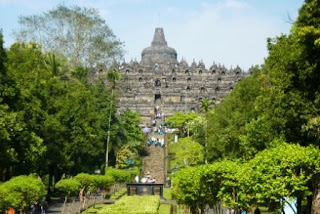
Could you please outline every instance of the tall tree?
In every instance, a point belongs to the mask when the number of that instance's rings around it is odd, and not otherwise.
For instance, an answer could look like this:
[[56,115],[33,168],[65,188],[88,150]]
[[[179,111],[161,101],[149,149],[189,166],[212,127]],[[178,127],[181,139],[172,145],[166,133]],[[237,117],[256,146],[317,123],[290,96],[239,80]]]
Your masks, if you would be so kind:
[[214,104],[214,100],[209,100],[208,98],[204,98],[206,99],[201,100],[201,111],[203,112],[205,120],[204,129],[205,127],[205,133],[204,138],[205,136],[205,142],[204,146],[205,150],[205,163],[208,163],[208,157],[207,159],[208,153],[208,113],[211,108]]
[[121,78],[121,77],[120,73],[113,69],[112,69],[108,72],[107,76],[107,80],[109,81],[111,89],[111,97],[109,110],[108,127],[107,138],[106,147],[105,170],[107,170],[108,166],[108,162],[109,158],[108,154],[109,154],[110,134],[111,124],[111,119],[113,108],[114,103],[113,100],[114,92],[116,88],[116,81],[120,80]]
[[41,15],[23,16],[19,17],[20,30],[16,32],[17,40],[25,42],[32,41],[36,42],[42,46],[44,50],[53,52],[66,58],[71,65],[76,66],[93,67],[99,65],[108,65],[122,57],[123,51],[121,42],[115,36],[112,31],[101,17],[96,9],[88,8],[82,8],[77,6],[69,7],[59,5],[58,7],[46,12]]

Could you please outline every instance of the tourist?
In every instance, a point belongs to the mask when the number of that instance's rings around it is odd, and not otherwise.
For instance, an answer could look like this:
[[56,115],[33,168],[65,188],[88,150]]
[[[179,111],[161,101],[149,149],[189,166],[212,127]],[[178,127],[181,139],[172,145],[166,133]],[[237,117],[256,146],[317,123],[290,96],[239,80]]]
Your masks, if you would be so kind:
[[164,139],[161,139],[160,144],[161,147],[164,147]]
[[254,214],[261,214],[261,212],[259,208],[257,207],[254,212]]
[[142,178],[141,181],[141,183],[146,183],[147,181],[147,179],[146,178]]
[[247,212],[245,208],[239,210],[241,211],[240,214],[247,214]]
[[229,208],[228,208],[226,212],[226,214],[234,214],[234,210]]
[[151,176],[149,171],[148,170],[146,180],[148,184],[150,179],[151,181]]
[[136,175],[134,179],[134,181],[135,183],[139,183],[139,175]]

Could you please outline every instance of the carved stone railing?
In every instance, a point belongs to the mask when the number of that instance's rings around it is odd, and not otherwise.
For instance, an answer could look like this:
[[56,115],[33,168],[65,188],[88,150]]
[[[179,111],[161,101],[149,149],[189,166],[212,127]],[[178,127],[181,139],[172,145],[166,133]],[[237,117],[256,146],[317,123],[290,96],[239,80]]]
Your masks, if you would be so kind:
[[148,183],[128,183],[126,184],[127,188],[127,195],[159,195],[162,200],[163,198],[163,190],[164,184]]

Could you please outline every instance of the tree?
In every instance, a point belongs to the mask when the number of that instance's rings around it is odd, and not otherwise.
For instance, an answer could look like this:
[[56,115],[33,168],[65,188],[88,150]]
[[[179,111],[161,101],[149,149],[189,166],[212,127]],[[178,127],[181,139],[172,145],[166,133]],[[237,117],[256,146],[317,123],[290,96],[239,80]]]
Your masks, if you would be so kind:
[[204,182],[202,182],[203,167],[190,167],[183,169],[175,174],[174,173],[173,182],[174,183],[173,190],[173,197],[179,201],[177,202],[187,205],[191,210],[191,214],[195,214],[199,213],[199,209],[201,214],[204,213],[206,204],[209,204],[210,199],[207,195],[211,193],[207,191],[206,186]]
[[[56,190],[64,195],[65,197],[64,203],[62,207],[62,211],[60,212],[64,213],[65,208],[67,200],[72,197],[73,197],[73,201],[72,206],[73,206],[75,199],[76,196],[79,195],[81,188],[81,186],[80,182],[75,179],[63,179],[59,181],[58,181],[55,186]],[[68,214],[69,212],[70,204],[68,207]],[[81,204],[81,201],[80,202]]]
[[[265,77],[259,69],[256,67],[251,70],[251,76],[238,82],[235,86],[234,90],[219,104],[211,111],[207,112],[208,134],[207,157],[209,161],[213,161],[216,159],[227,157],[237,158],[241,157],[251,159],[257,152],[266,148],[266,143],[265,138],[262,139],[256,138],[250,142],[242,136],[246,136],[247,128],[250,122],[255,120],[259,116],[255,106],[255,102],[258,96],[262,93],[261,88],[264,84]],[[247,154],[244,157],[243,154]]]
[[208,112],[210,109],[213,104],[214,106],[214,101],[206,98],[206,99],[201,100],[201,110],[203,113],[205,117],[205,122],[204,126],[205,132],[204,138],[205,136],[205,141],[204,145],[205,151],[205,163],[208,163],[208,158],[207,160],[208,152]]
[[99,65],[103,65],[107,66],[121,58],[123,53],[122,44],[115,36],[112,31],[101,17],[96,9],[88,8],[82,8],[77,6],[69,7],[59,5],[58,7],[46,12],[41,15],[23,16],[19,17],[20,30],[16,34],[18,41],[28,42],[33,41],[41,45],[45,51],[50,51],[56,54],[64,56],[73,67],[82,66],[91,68]]
[[184,136],[186,135],[189,136],[189,130],[186,125],[187,125],[188,122],[196,118],[198,115],[197,113],[189,112],[188,113],[176,112],[173,116],[169,117],[166,121],[170,127],[179,128],[180,132],[181,135]]
[[21,121],[19,119],[17,112],[13,111],[10,107],[15,97],[16,91],[16,87],[15,83],[12,79],[8,74],[5,64],[7,61],[7,55],[6,51],[3,46],[3,38],[2,31],[0,31],[0,138],[1,144],[0,153],[2,154],[0,158],[0,180],[4,180],[8,179],[10,173],[9,168],[10,165],[17,161],[16,153],[12,149],[12,143],[11,141],[12,137],[16,135],[22,127]]
[[107,75],[107,80],[109,81],[111,90],[111,97],[109,110],[108,127],[107,139],[106,146],[106,151],[105,166],[105,170],[107,171],[108,166],[108,162],[109,156],[108,158],[109,148],[110,135],[111,123],[111,119],[113,107],[114,104],[113,103],[114,90],[116,89],[116,81],[120,80],[121,79],[121,75],[115,70],[113,69],[109,71]]
[[203,158],[204,148],[200,144],[194,141],[189,137],[185,137],[187,138],[180,138],[178,144],[181,149],[177,150],[175,157],[177,160],[180,166],[185,167],[191,166],[195,166],[203,162],[204,156]]
[[214,101],[207,98],[203,99],[201,101],[201,109],[200,107],[201,112],[207,113],[215,103],[214,102]]

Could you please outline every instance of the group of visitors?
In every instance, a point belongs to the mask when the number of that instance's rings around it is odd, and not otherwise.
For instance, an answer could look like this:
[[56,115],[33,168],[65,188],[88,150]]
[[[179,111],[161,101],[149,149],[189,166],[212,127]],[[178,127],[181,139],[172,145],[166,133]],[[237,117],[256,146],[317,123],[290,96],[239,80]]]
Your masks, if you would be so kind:
[[31,214],[35,214],[38,213],[45,214],[46,212],[46,208],[47,210],[48,205],[46,201],[44,201],[40,203],[37,200],[35,203],[31,204],[30,209],[27,213]]
[[154,119],[152,122],[152,131],[157,134],[162,135],[164,135],[165,134],[167,129],[166,126],[162,125],[164,124],[162,122],[157,128],[157,123]]
[[146,144],[148,144],[146,145],[150,147],[151,145],[155,145],[156,147],[159,146],[164,147],[164,139],[162,138],[163,139],[152,137],[149,139],[148,140]]
[[[147,173],[147,176],[143,178],[142,178],[140,182],[143,183],[155,183],[156,181],[155,179],[151,177],[149,170]],[[137,175],[134,180],[135,183],[139,183],[139,176]]]

